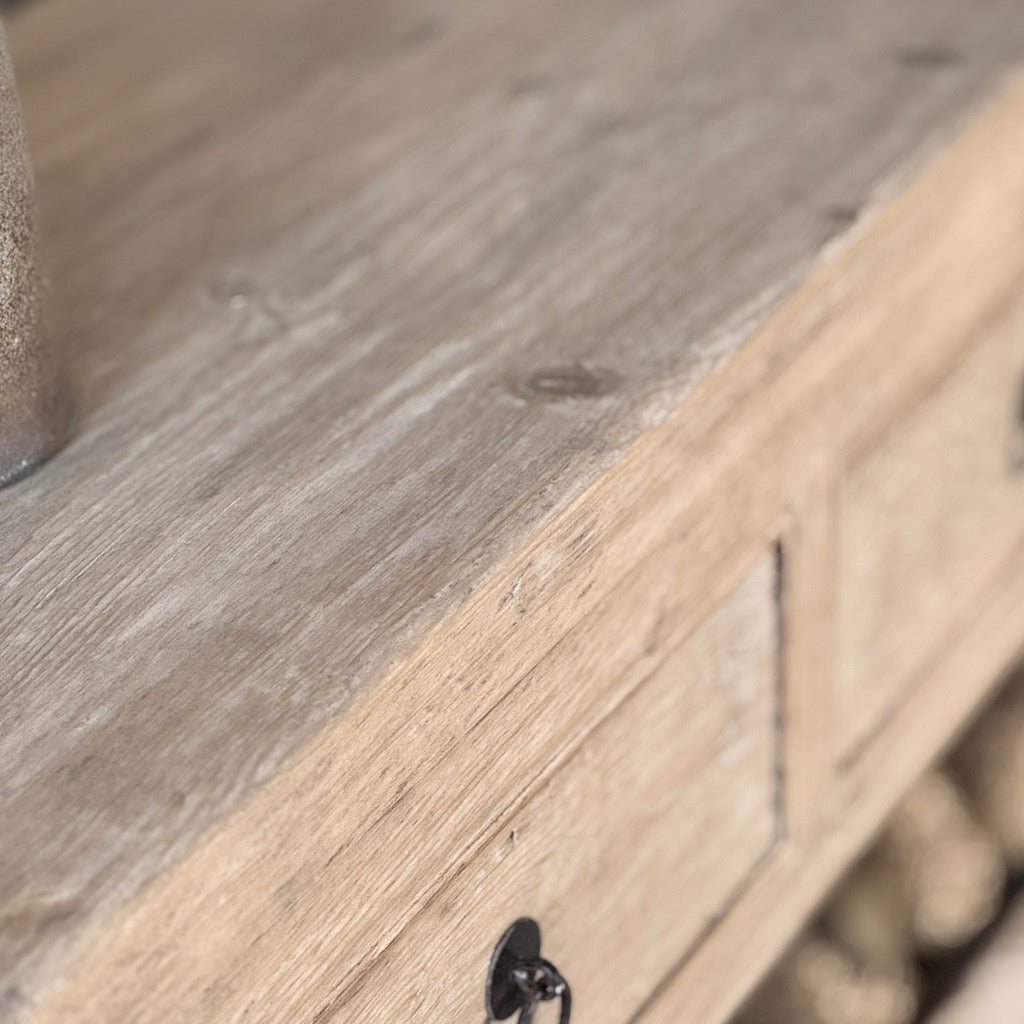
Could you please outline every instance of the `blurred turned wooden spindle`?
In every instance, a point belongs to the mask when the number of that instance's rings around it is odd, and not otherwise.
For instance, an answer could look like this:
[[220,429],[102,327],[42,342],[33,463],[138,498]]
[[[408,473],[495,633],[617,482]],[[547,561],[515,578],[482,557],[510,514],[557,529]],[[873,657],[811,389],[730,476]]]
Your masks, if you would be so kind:
[[1024,960],[1024,902],[1018,901],[1008,908],[1006,915],[978,955],[973,958],[956,991],[927,1020],[927,1024],[1014,1024],[1024,1018],[1024,972],[1020,969]]
[[[914,966],[916,954],[958,948],[972,939],[994,918],[1004,892],[1006,873],[999,845],[974,816],[968,799],[948,771],[928,771],[898,805],[873,849],[857,864],[831,897],[819,920],[794,946],[751,999],[734,1024],[911,1024],[918,1008],[918,980]],[[988,749],[983,722],[973,763],[975,780],[985,778],[998,767],[981,768],[981,749],[1001,750],[999,766],[1011,755],[1024,759],[1020,727],[1000,735],[1000,742]],[[1014,710],[1018,727],[1024,723],[1024,700],[1017,693]],[[995,806],[1005,811],[1011,797],[1001,790]],[[994,720],[1002,724],[1011,717],[1004,710],[994,709]]]
[[800,939],[751,999],[733,1024],[911,1024],[917,1008],[916,991],[911,979],[898,977],[860,962],[852,953],[817,925]]
[[991,921],[1001,904],[1006,882],[1006,870],[1001,851],[989,832],[976,821],[966,796],[948,772],[935,770],[927,772],[904,798],[889,821],[879,845],[879,855],[890,859],[903,876],[912,909],[911,927],[915,946],[925,953],[958,948],[968,942]]
[[832,897],[818,924],[799,940],[748,1004],[737,1024],[911,1024],[917,1009],[917,983],[913,966],[912,909],[904,877],[891,860],[872,851],[855,866]]
[[1016,873],[1024,871],[1024,674],[1019,674],[971,730],[952,758],[951,767],[970,798],[976,814],[996,839],[1011,870]]
[[913,922],[914,909],[903,874],[890,858],[881,855],[877,848],[869,852],[852,870],[831,898],[822,916],[822,925],[828,935],[866,971],[892,980],[894,986],[915,985]]
[[36,245],[32,172],[22,127],[20,110],[3,30],[0,25],[0,486],[15,482],[56,451],[65,439],[68,417],[68,402],[53,340],[42,329],[42,284]]

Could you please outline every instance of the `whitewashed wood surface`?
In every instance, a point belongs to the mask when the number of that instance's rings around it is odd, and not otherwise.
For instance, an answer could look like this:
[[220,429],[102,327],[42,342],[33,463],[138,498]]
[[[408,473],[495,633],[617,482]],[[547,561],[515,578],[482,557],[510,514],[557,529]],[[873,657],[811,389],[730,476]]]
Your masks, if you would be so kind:
[[[605,0],[585,4],[303,0],[47,1],[20,7],[7,25],[36,163],[44,242],[78,403],[77,439],[47,469],[0,496],[0,1016],[18,1014],[68,970],[78,950],[165,869],[199,846],[368,689],[482,587],[506,553],[519,550],[740,348],[752,328],[892,176],[944,140],[1022,54],[1020,0],[779,1]],[[439,701],[465,700],[438,680]]]

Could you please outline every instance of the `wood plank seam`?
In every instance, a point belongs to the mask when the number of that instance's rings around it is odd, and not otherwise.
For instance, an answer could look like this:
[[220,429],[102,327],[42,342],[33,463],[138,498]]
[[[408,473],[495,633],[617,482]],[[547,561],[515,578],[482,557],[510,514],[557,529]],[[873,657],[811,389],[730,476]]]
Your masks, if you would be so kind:
[[836,552],[837,474],[830,463],[823,460],[807,468],[807,480],[794,499],[788,528],[781,534],[790,569],[782,595],[781,613],[788,624],[785,656],[790,708],[787,756],[789,762],[790,816],[788,838],[797,846],[812,847],[823,829],[831,826],[831,803],[835,769],[831,752],[831,728],[834,711],[833,637],[836,617],[834,585]]
[[[403,925],[375,955],[341,978],[330,998],[315,1011],[314,1024],[324,1024],[335,1017],[393,950],[418,918],[447,898],[446,893],[458,879],[465,878],[482,851],[496,837],[506,833],[516,814],[535,800],[538,794],[551,785],[563,769],[584,751],[588,740],[629,705],[636,702],[651,681],[703,624],[707,615],[688,614],[686,626],[675,633],[672,641],[664,644],[657,660],[650,663],[629,689],[621,689],[615,704],[606,706],[601,717],[594,720],[585,731],[577,732],[512,799],[481,827],[473,841],[452,858],[448,870],[439,874],[435,885],[409,913]],[[773,802],[777,810],[779,803],[779,740],[777,725],[772,739],[775,774],[773,781]],[[762,551],[735,560],[743,568],[735,573],[744,579],[765,556]],[[779,833],[780,824],[777,814],[773,817],[775,833],[764,850],[756,857],[756,865],[762,864],[781,840]],[[772,570],[772,593],[777,592],[778,545],[770,546]],[[721,914],[716,914],[714,919],[703,926],[698,936],[690,943],[689,950],[694,949]],[[502,702],[514,702],[521,679],[512,688]],[[742,890],[756,871],[755,866],[738,886]],[[777,641],[778,607],[776,603],[772,612]],[[714,602],[716,609],[726,603],[720,598]]]
[[776,637],[774,693],[775,699],[775,731],[774,798],[776,829],[774,846],[786,840],[790,832],[789,781],[788,716],[791,707],[791,696],[789,692],[789,646],[790,636],[786,613],[786,597],[788,570],[783,534],[780,527],[773,549],[775,574],[773,592]]
[[[855,818],[856,827],[826,832],[810,850],[787,843],[779,847],[752,888],[751,899],[739,902],[678,974],[664,983],[637,1024],[665,1024],[682,1019],[707,1020],[711,1024],[723,1024],[774,963],[766,944],[745,945],[751,930],[782,931],[771,946],[778,952],[826,896],[840,869],[865,847],[915,777],[952,744],[1004,675],[1024,656],[1024,644],[1016,628],[1020,603],[1024,596],[1024,542],[1007,559],[1006,567],[948,662],[941,665],[940,677],[970,681],[964,692],[948,704],[967,704],[966,713],[958,707],[940,709],[940,717],[952,724],[936,734],[922,721],[926,716],[917,713],[906,739],[887,763],[889,785],[866,788],[863,801],[850,801],[847,815]],[[734,966],[738,958],[745,964],[755,961],[755,970],[731,967],[730,984],[717,987],[704,984],[704,975],[715,967],[724,967],[723,956]],[[979,650],[998,652],[993,664],[977,667]],[[779,903],[781,890],[799,896],[793,905]],[[1011,622],[1016,636],[1012,644],[1004,643]],[[911,702],[921,708],[921,693]]]
[[723,905],[720,912],[708,922],[697,938],[681,956],[674,967],[652,990],[650,995],[625,1024],[641,1024],[652,1007],[659,1001],[682,971],[691,963],[699,949],[736,910],[742,903],[744,899],[762,878],[765,868],[775,862],[781,852],[789,847],[788,840],[777,836],[771,847],[755,862],[743,883]]

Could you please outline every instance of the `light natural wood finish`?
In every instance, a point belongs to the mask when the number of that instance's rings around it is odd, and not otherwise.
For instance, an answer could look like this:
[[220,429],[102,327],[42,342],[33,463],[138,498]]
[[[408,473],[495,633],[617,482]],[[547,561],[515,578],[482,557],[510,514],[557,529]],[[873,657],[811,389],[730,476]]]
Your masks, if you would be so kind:
[[833,558],[837,486],[827,463],[817,465],[809,464],[807,483],[793,494],[786,524],[781,531],[783,556],[781,568],[780,591],[783,644],[783,754],[785,818],[788,837],[802,843],[813,843],[826,827],[835,763],[832,733],[833,695],[827,682],[833,678],[834,575],[829,569]]
[[837,721],[847,753],[878,727],[937,638],[978,602],[1015,543],[1024,536],[1024,467],[1019,466],[1017,449],[1024,437],[1024,332],[1015,316],[997,336],[969,351],[953,369],[939,365],[940,380],[928,383],[931,392],[903,416],[885,425],[883,438],[853,467],[843,481],[839,510],[837,590]]
[[887,732],[846,779],[858,783],[854,794],[850,793],[841,827],[830,830],[809,849],[788,840],[781,843],[744,896],[736,901],[707,939],[654,994],[640,1020],[645,1024],[677,1024],[681,1021],[727,1021],[845,869],[876,832],[924,766],[937,757],[977,707],[1007,665],[1022,654],[1020,608],[1024,606],[1024,549],[1022,545],[1007,562],[1004,573],[987,596],[985,610],[947,643],[942,661],[933,667],[928,686],[916,690],[897,716],[897,726]]
[[[921,771],[946,747],[1006,670],[1024,651],[1020,613],[1024,603],[1024,546],[1023,542],[1008,553],[982,599],[954,627],[933,635],[936,646],[883,729],[852,764],[844,765],[824,811],[824,823],[813,839],[798,834],[781,843],[746,895],[733,906],[707,940],[653,996],[643,1024],[727,1020],[859,850],[865,846]],[[792,341],[798,325],[808,323],[821,339],[837,345],[858,326],[882,339],[900,338],[902,346],[888,348],[889,369],[925,338],[938,365],[954,365],[956,327],[948,317],[930,313],[934,295],[953,294],[963,299],[987,277],[967,243],[982,238],[976,224],[995,225],[1006,208],[1016,208],[1024,194],[1004,205],[1001,188],[1024,173],[1024,153],[1013,125],[1024,113],[1024,81],[1018,82],[975,128],[886,210],[845,256],[860,266],[827,265],[809,281],[810,291],[766,326],[757,341],[769,346],[783,338]],[[859,450],[849,396],[873,392],[877,396],[893,383],[880,361],[859,360],[834,377],[832,390],[816,408],[833,411],[831,441],[846,435],[851,454]],[[967,331],[976,344],[996,343],[1013,331],[1024,332],[1024,301],[1015,282],[1004,300]],[[763,460],[783,465],[795,438],[815,436],[815,428],[791,409],[786,429],[771,434],[761,423],[755,428]],[[859,314],[901,278],[901,264],[934,281],[934,290],[899,289],[899,298],[886,304],[886,317],[865,324]],[[951,216],[935,221],[929,214],[967,180],[978,185],[963,196],[962,222]],[[995,267],[1018,249],[1004,235],[989,250]],[[837,320],[824,323],[806,312],[828,295]],[[875,243],[887,239],[886,258],[867,261]],[[915,249],[935,261],[927,267],[909,257]],[[787,457],[814,466],[806,448]],[[797,558],[819,550],[818,544],[796,546]],[[838,478],[847,456],[839,452],[831,470]],[[832,756],[841,761],[841,737],[833,735]],[[810,575],[811,567],[787,570],[788,577]],[[812,350],[820,359],[831,349],[824,344]],[[1005,430],[993,440],[1001,446]],[[824,574],[831,563],[818,565]]]
[[[324,1020],[385,1020],[396,1013],[471,1022],[481,1014],[481,954],[523,912],[544,923],[544,950],[568,977],[585,980],[576,993],[573,1012],[581,1018],[628,1021],[677,961],[679,951],[694,946],[720,911],[751,876],[776,839],[775,704],[778,657],[774,558],[763,558],[722,607],[714,611],[687,641],[670,653],[626,703],[592,734],[536,795],[498,824],[487,842],[360,980],[341,995],[322,1016]],[[611,935],[620,946],[609,956]]]
[[[51,0],[25,9],[10,28],[38,167],[47,246],[76,363],[83,429],[71,450],[0,503],[5,640],[0,853],[0,1003],[10,1018],[42,1022],[328,1020],[502,830],[627,702],[662,657],[695,630],[781,537],[806,624],[814,622],[812,578],[832,549],[830,524],[804,519],[858,438],[895,416],[937,366],[953,363],[1024,278],[1024,234],[1008,211],[1024,209],[1024,84],[1017,82],[952,145],[1024,42],[1017,0],[743,4],[641,3],[446,5],[441,18],[411,0],[382,5],[270,0],[225,4]],[[800,839],[784,839],[651,1007],[707,1005],[718,1022],[911,778],[963,718],[1021,635],[998,580],[984,621],[961,697],[914,708],[883,776],[833,831],[831,815],[851,795],[811,776],[834,765],[820,707],[801,718],[813,753],[786,738],[778,774],[805,764],[778,811]],[[823,699],[810,680],[829,660],[827,640],[801,637],[799,693]],[[878,769],[873,746],[841,780],[851,791]],[[408,1012],[380,997],[378,1020]],[[843,244],[826,245],[867,204]]]

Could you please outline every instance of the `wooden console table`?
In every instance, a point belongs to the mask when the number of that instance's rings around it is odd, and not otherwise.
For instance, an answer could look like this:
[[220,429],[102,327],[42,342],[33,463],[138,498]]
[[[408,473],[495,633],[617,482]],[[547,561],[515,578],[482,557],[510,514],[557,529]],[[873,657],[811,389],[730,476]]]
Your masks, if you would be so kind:
[[53,462],[0,497],[0,1022],[36,1024],[480,1023],[490,950],[513,918],[535,917],[585,1024],[723,1024],[912,780],[958,730],[1024,645],[1024,81],[1021,0],[793,0],[391,1],[309,0],[39,0],[14,10],[7,26],[37,170],[43,244],[77,401],[77,438]]

